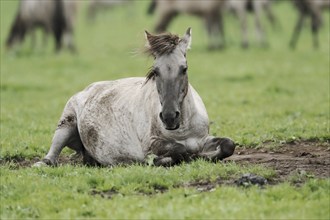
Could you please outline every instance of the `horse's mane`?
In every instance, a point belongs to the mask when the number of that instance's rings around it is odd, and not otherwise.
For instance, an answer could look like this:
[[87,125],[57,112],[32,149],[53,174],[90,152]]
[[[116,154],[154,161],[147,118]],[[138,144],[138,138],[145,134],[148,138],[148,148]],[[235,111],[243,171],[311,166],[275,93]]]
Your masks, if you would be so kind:
[[[169,54],[176,48],[179,43],[180,38],[179,37],[179,36],[168,33],[164,34],[156,35],[148,35],[148,42],[149,42],[148,46],[145,51],[147,54],[155,56],[155,55],[160,56],[164,55]],[[155,70],[151,67],[146,76],[147,79],[146,82],[150,80],[155,74]]]

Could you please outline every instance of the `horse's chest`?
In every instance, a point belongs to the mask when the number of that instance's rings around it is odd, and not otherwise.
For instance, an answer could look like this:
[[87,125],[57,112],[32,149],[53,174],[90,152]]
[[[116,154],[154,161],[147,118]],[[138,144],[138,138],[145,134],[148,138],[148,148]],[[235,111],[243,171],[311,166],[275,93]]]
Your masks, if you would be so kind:
[[199,124],[199,126],[191,126],[188,128],[184,128],[186,129],[179,130],[172,135],[170,135],[170,138],[172,138],[176,140],[176,142],[183,144],[188,150],[192,152],[196,152],[200,151],[203,146],[202,145],[203,139],[208,133],[208,128],[207,124]]
[[177,141],[182,144],[186,147],[188,151],[193,152],[198,152],[200,151],[202,147],[201,144],[201,139],[203,138],[199,137],[198,138],[196,137],[191,137],[184,140],[180,141]]

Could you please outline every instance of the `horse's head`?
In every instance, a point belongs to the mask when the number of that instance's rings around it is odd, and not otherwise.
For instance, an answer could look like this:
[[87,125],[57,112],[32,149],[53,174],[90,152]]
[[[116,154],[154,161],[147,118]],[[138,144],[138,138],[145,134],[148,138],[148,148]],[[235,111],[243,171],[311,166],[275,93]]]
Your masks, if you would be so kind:
[[154,64],[147,76],[147,80],[155,80],[160,102],[162,107],[159,116],[164,125],[167,130],[174,130],[179,128],[181,119],[181,107],[188,90],[188,82],[186,54],[187,49],[190,47],[191,39],[191,28],[188,29],[182,39],[175,35],[170,34],[152,35],[146,31],[147,46],[147,50],[155,59]]

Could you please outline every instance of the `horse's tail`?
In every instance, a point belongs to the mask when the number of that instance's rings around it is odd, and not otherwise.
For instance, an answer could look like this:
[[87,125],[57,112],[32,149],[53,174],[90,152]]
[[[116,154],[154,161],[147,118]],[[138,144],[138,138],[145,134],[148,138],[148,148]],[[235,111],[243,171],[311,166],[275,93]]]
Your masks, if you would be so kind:
[[11,27],[8,37],[6,41],[6,47],[9,48],[12,46],[15,40],[16,39],[20,41],[20,42],[24,40],[25,35],[27,31],[27,26],[22,18],[20,8],[19,6],[19,9],[17,13],[14,21]]
[[60,49],[62,43],[62,39],[64,31],[68,28],[68,25],[66,17],[64,8],[64,4],[63,0],[58,0],[56,1],[55,2],[55,6],[52,20],[53,30],[54,35],[56,43],[56,48],[57,50]]
[[151,2],[148,8],[147,14],[152,15],[154,12],[157,5],[157,0],[151,0]]

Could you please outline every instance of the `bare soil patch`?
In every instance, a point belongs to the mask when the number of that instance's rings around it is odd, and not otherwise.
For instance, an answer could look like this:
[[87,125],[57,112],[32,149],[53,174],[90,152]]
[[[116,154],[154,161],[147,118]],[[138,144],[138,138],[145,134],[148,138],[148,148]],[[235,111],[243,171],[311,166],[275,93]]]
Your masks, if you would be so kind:
[[319,178],[330,178],[330,145],[329,141],[325,142],[301,141],[294,141],[292,142],[283,144],[282,146],[272,149],[266,146],[267,144],[261,148],[258,149],[241,147],[237,148],[234,155],[224,161],[233,161],[238,164],[259,164],[274,169],[277,174],[279,181],[284,180],[293,173],[301,172]]
[[283,144],[282,146],[272,147],[273,143],[264,143],[262,147],[258,149],[254,148],[238,147],[235,151],[234,155],[224,160],[224,162],[234,162],[241,165],[261,165],[275,170],[276,176],[270,179],[265,179],[264,177],[253,174],[245,174],[239,177],[233,177],[229,179],[225,179],[219,178],[212,182],[208,180],[203,180],[195,181],[185,184],[183,186],[196,188],[199,192],[209,192],[215,190],[216,186],[221,185],[227,185],[246,186],[256,185],[263,187],[266,185],[274,185],[282,182],[287,181],[294,185],[300,187],[308,178],[330,178],[330,142],[300,141],[291,141],[293,142]]

